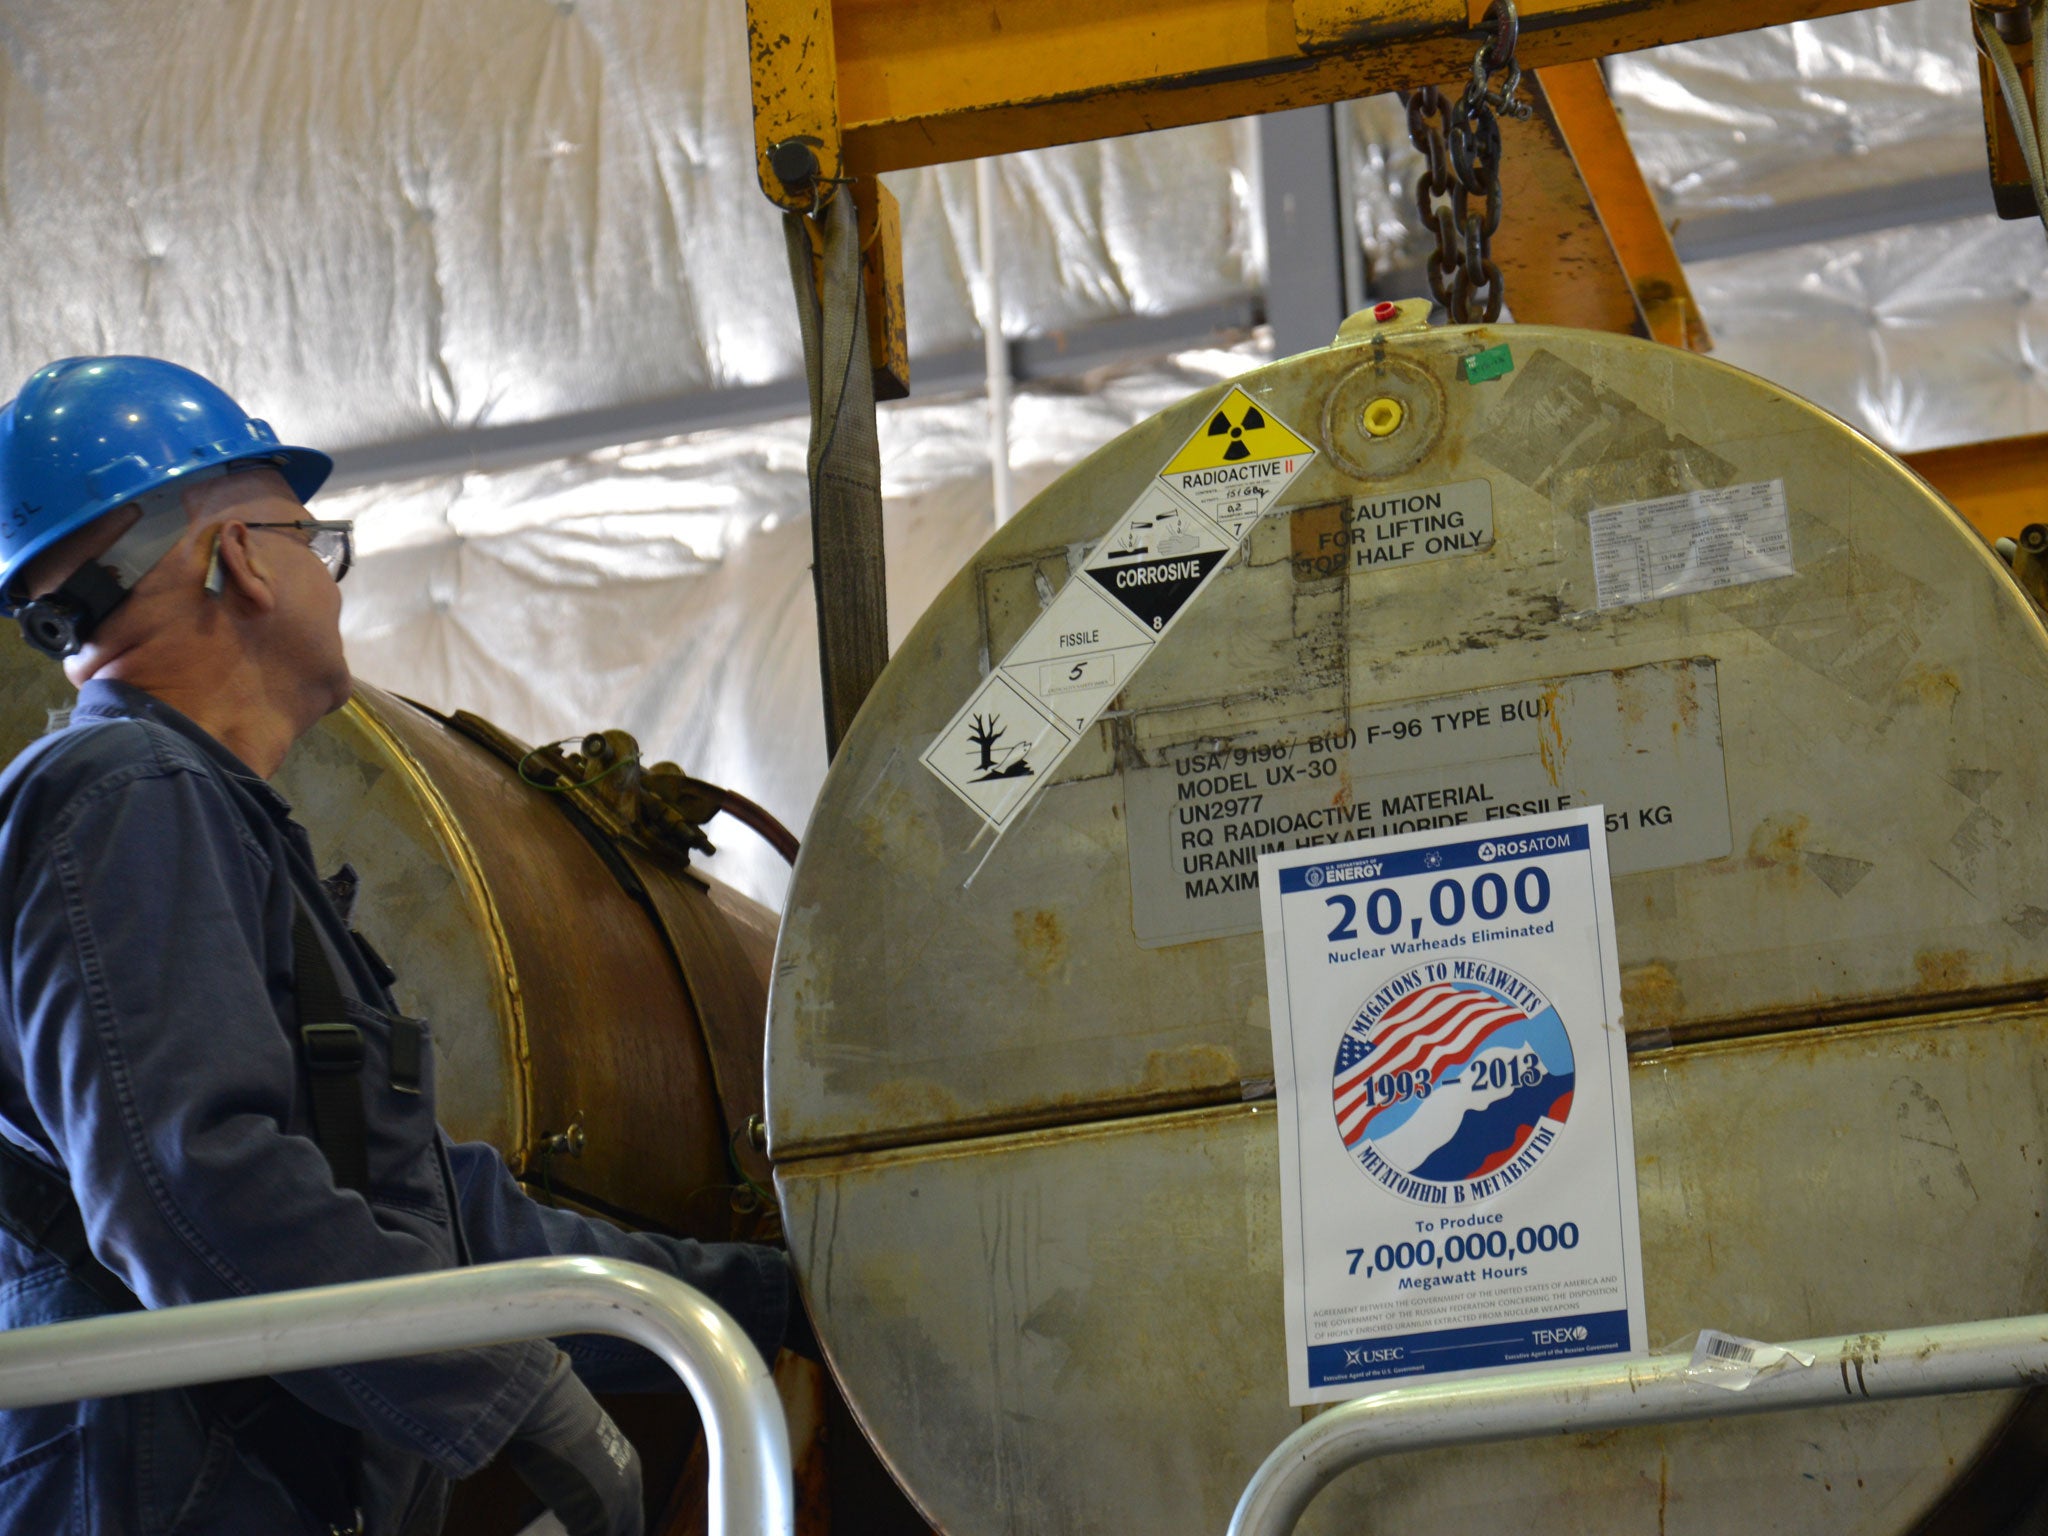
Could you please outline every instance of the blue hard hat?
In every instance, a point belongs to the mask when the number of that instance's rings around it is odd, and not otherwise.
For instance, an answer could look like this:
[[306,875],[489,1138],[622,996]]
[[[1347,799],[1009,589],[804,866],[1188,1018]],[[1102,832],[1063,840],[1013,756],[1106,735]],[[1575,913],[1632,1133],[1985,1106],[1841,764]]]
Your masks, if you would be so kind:
[[316,450],[282,445],[268,424],[250,416],[221,389],[189,369],[159,359],[131,356],[65,358],[39,369],[0,411],[0,614],[12,614],[11,584],[25,563],[72,532],[119,506],[201,469],[251,463],[274,464],[301,501],[309,500],[331,473],[332,459]]

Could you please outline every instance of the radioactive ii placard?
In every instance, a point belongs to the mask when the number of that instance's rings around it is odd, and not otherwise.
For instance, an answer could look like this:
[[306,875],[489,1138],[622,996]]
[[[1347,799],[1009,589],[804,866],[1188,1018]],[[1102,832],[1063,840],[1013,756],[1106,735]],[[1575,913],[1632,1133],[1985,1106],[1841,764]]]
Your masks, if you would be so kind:
[[1201,510],[1235,539],[1265,513],[1314,457],[1316,451],[1292,429],[1240,389],[1232,389],[1206,422],[1180,449],[1159,476],[1161,483]]
[[1304,439],[1241,389],[1234,388],[1082,561],[1081,565],[920,758],[998,834],[1014,821],[1058,763],[1129,682],[1144,660],[1236,552],[1251,527],[1315,455]]

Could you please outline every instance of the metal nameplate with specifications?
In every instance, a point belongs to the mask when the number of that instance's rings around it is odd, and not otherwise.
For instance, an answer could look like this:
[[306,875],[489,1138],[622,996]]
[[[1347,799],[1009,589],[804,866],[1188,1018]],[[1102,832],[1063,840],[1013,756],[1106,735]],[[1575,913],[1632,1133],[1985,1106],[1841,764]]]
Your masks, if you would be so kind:
[[1397,1379],[1469,1374],[1646,1350],[1631,1112],[1602,807],[1592,807],[1447,832],[1412,834],[1262,856],[1259,862],[1278,1106],[1290,1403],[1305,1404],[1355,1397]]
[[1257,930],[1255,863],[1260,854],[1406,831],[1489,824],[1502,818],[1604,803],[1615,874],[1628,874],[1720,857],[1732,848],[1714,661],[1691,658],[1351,710],[1347,719],[1304,729],[1281,723],[1153,752],[1149,766],[1125,769],[1124,784],[1134,928],[1140,945],[1156,947]]

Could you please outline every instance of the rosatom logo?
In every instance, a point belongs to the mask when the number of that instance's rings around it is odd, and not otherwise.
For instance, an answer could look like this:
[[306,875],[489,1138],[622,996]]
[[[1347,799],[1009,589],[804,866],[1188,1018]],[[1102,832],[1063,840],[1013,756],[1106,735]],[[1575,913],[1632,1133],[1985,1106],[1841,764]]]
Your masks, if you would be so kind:
[[1491,862],[1503,858],[1520,857],[1538,853],[1554,852],[1571,848],[1571,838],[1569,832],[1532,834],[1502,841],[1487,841],[1480,844],[1476,851],[1480,862]]
[[1453,1205],[1484,1199],[1523,1178],[1557,1140],[1571,1110],[1576,1069],[1569,1039],[1555,1008],[1529,981],[1504,967],[1477,959],[1419,965],[1387,981],[1369,998],[1340,1039],[1333,1070],[1333,1111],[1338,1135],[1363,1171],[1385,1187],[1420,1204]]

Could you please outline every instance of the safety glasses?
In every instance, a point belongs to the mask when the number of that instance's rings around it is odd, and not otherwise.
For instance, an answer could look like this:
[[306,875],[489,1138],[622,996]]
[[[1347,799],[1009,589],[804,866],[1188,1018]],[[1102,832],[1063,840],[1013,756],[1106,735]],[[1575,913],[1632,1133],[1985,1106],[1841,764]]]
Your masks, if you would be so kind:
[[345,577],[353,562],[352,524],[345,521],[323,520],[297,520],[277,523],[251,523],[247,525],[251,530],[292,531],[302,534],[302,540],[323,563],[337,584]]

